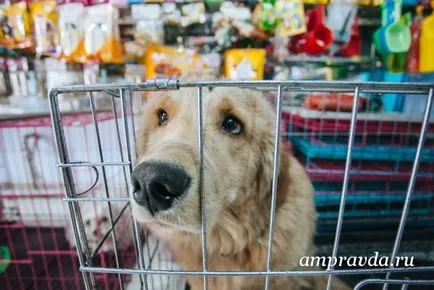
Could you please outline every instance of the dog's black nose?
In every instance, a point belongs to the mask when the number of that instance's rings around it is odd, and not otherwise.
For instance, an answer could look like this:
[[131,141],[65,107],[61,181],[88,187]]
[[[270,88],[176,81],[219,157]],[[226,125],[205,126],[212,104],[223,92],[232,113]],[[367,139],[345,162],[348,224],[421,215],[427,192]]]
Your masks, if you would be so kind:
[[183,195],[187,190],[190,184],[191,178],[184,169],[179,166],[170,163],[154,162],[143,162],[135,168],[132,174],[132,184],[134,188],[134,198],[138,204],[147,208],[154,214],[159,211],[168,210],[172,205],[174,199]]

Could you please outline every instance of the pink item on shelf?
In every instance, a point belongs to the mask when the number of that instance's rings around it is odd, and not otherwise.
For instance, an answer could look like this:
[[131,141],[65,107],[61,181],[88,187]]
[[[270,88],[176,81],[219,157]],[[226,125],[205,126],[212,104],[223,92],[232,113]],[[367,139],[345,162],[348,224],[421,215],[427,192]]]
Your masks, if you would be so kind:
[[[285,122],[301,128],[315,132],[348,132],[350,125],[350,121],[349,116],[336,118],[329,117],[325,118],[315,117],[305,117],[299,114],[282,111],[282,116],[285,120]],[[361,131],[369,133],[374,133],[378,134],[391,133],[398,131],[413,133],[419,133],[421,128],[421,122],[412,122],[401,120],[394,121],[390,120],[372,120],[362,119],[364,113],[360,113],[356,125],[356,131]],[[428,132],[433,133],[434,131],[434,124],[431,124],[428,128]],[[350,115],[350,113],[338,113],[341,115]],[[314,111],[320,113],[322,112]]]
[[82,0],[82,3],[86,6],[92,6],[96,5],[109,3],[109,0]]

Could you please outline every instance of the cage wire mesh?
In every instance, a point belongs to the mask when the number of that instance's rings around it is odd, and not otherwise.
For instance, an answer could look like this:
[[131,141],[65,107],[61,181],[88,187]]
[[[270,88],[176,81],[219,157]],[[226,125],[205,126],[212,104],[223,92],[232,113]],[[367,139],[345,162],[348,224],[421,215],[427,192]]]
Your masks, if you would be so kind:
[[[351,83],[342,82],[244,81],[186,82],[175,80],[155,80],[135,85],[127,84],[94,85],[59,88],[50,93],[52,126],[48,117],[29,118],[23,121],[0,121],[1,219],[1,240],[11,256],[0,279],[7,289],[111,289],[186,289],[186,277],[194,275],[203,277],[206,289],[208,276],[248,275],[264,277],[264,288],[268,290],[270,276],[338,275],[355,289],[381,289],[386,281],[391,289],[429,289],[433,287],[434,259],[434,192],[433,188],[434,130],[432,108],[434,85],[425,84]],[[349,255],[369,255],[376,251],[391,258],[401,255],[415,256],[415,267],[359,268],[336,267],[325,271],[271,270],[269,258],[265,270],[248,272],[216,271],[207,268],[205,251],[202,271],[185,271],[175,262],[167,245],[143,230],[134,220],[129,203],[130,175],[136,163],[136,126],[143,95],[155,91],[196,89],[198,147],[203,148],[202,99],[206,96],[205,89],[222,86],[241,87],[264,91],[264,95],[273,105],[277,114],[274,130],[276,151],[279,142],[290,148],[305,168],[316,190],[315,199],[317,211],[316,254],[326,256]],[[88,96],[88,111],[75,114],[61,113],[59,99],[70,93]],[[414,114],[383,112],[385,102],[404,97],[411,100],[412,106],[423,109]],[[277,188],[277,152],[275,152],[273,191],[271,203],[270,229],[273,229]],[[102,100],[111,108],[99,109],[97,103]],[[202,231],[202,249],[208,241]],[[199,150],[201,161],[204,150]],[[271,230],[269,245],[273,236]],[[206,209],[202,214],[206,219]]]

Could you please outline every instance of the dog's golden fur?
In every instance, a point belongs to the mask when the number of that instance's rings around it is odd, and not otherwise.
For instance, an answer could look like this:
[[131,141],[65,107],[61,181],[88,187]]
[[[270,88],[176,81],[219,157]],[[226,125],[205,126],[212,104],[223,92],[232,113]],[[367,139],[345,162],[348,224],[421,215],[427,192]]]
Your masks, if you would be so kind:
[[[251,271],[262,271],[266,269],[273,165],[274,127],[275,114],[271,106],[258,92],[234,88],[217,88],[212,92],[204,94],[203,102],[204,130],[204,173],[203,186],[206,213],[208,270]],[[200,198],[198,193],[199,159],[196,112],[196,90],[186,89],[149,98],[139,124],[138,145],[139,162],[150,160],[172,162],[182,166],[192,178],[189,192],[170,209],[152,216],[146,209],[132,202],[133,212],[137,219],[148,227],[156,235],[168,242],[177,260],[185,270],[202,271]],[[299,268],[300,257],[313,254],[313,234],[315,227],[315,210],[313,198],[314,188],[299,162],[281,145],[279,167],[278,187],[272,257],[272,270],[308,270]],[[213,277],[209,278],[209,289],[263,289],[265,277],[239,276]],[[272,277],[270,289],[325,289],[326,277]],[[222,119],[228,115],[236,116],[243,124],[243,132],[237,137],[221,131]],[[191,276],[187,279],[193,290],[202,289],[202,277]],[[169,120],[166,126],[158,126],[157,113],[162,109],[168,113]],[[336,280],[333,289],[347,289],[340,281]]]

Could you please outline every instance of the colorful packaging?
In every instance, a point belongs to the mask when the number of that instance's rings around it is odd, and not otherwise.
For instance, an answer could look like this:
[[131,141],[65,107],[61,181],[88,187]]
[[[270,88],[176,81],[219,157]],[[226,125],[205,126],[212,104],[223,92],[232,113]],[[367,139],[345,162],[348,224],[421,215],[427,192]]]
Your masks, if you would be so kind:
[[278,16],[277,33],[282,37],[291,36],[303,33],[306,31],[306,25],[304,9],[303,2],[300,0],[287,0],[276,2],[276,9]]
[[58,56],[60,52],[59,41],[58,21],[58,17],[56,9],[56,2],[51,0],[45,0],[47,1],[36,2],[30,3],[30,10],[33,22],[36,46],[36,50],[37,54],[42,55]]
[[266,51],[263,49],[230,49],[225,52],[224,58],[225,62],[224,69],[226,78],[234,80],[263,80]]
[[13,47],[16,48],[28,48],[32,46],[32,34],[30,22],[30,17],[27,10],[27,3],[23,1],[12,4],[8,10],[8,20],[14,42]]
[[74,62],[83,63],[86,59],[84,48],[84,31],[85,9],[82,3],[72,3],[59,6],[58,10],[59,16],[59,32],[60,36],[61,58],[69,62]]
[[206,62],[196,51],[188,49],[179,50],[173,47],[153,45],[149,45],[145,55],[146,75],[147,79],[161,77],[170,77],[179,78],[182,74],[200,71],[207,70],[208,66]]
[[413,22],[410,27],[412,38],[411,46],[410,46],[407,57],[406,70],[409,73],[419,73],[419,65],[420,43],[420,37],[422,28],[423,20],[422,11],[423,13],[423,7],[419,5],[416,9],[417,14]]
[[192,24],[197,23],[201,23],[205,22],[206,17],[205,14],[205,7],[204,3],[189,3],[191,4],[186,4],[181,7],[182,16],[181,16],[180,20],[181,26],[186,27]]
[[7,5],[1,5],[0,8],[0,45],[7,48],[13,47],[14,41],[12,31],[12,29],[9,22],[8,12],[9,8]]
[[120,42],[119,29],[118,27],[119,13],[118,9],[109,4],[101,4],[103,5],[92,6],[88,8],[85,24],[84,43],[84,49],[88,60],[106,63],[124,63],[122,46]]
[[[304,3],[309,4],[321,4],[325,5],[329,3],[329,0],[303,0]],[[368,0],[370,1],[372,0]]]
[[262,5],[261,20],[261,28],[265,31],[270,31],[275,29],[277,25],[277,15],[276,11],[274,7],[275,1],[271,0],[272,1],[268,0],[267,1],[263,1]]
[[358,7],[350,2],[346,3],[346,2],[341,3],[339,2],[333,2],[327,6],[327,13],[326,26],[333,31],[335,41],[340,42],[349,42],[351,35],[351,28],[354,22],[355,18],[357,14]]
[[157,4],[145,4],[141,5],[131,5],[131,13],[133,20],[136,25],[135,30],[135,39],[140,45],[145,46],[151,43],[158,44],[162,44],[164,41],[163,27],[162,12],[161,6]]
[[434,72],[434,59],[432,55],[431,55],[434,45],[434,1],[431,1],[431,5],[433,9],[433,12],[427,17],[425,19],[422,24],[419,45],[420,49],[419,54],[419,72],[424,73],[429,73]]

